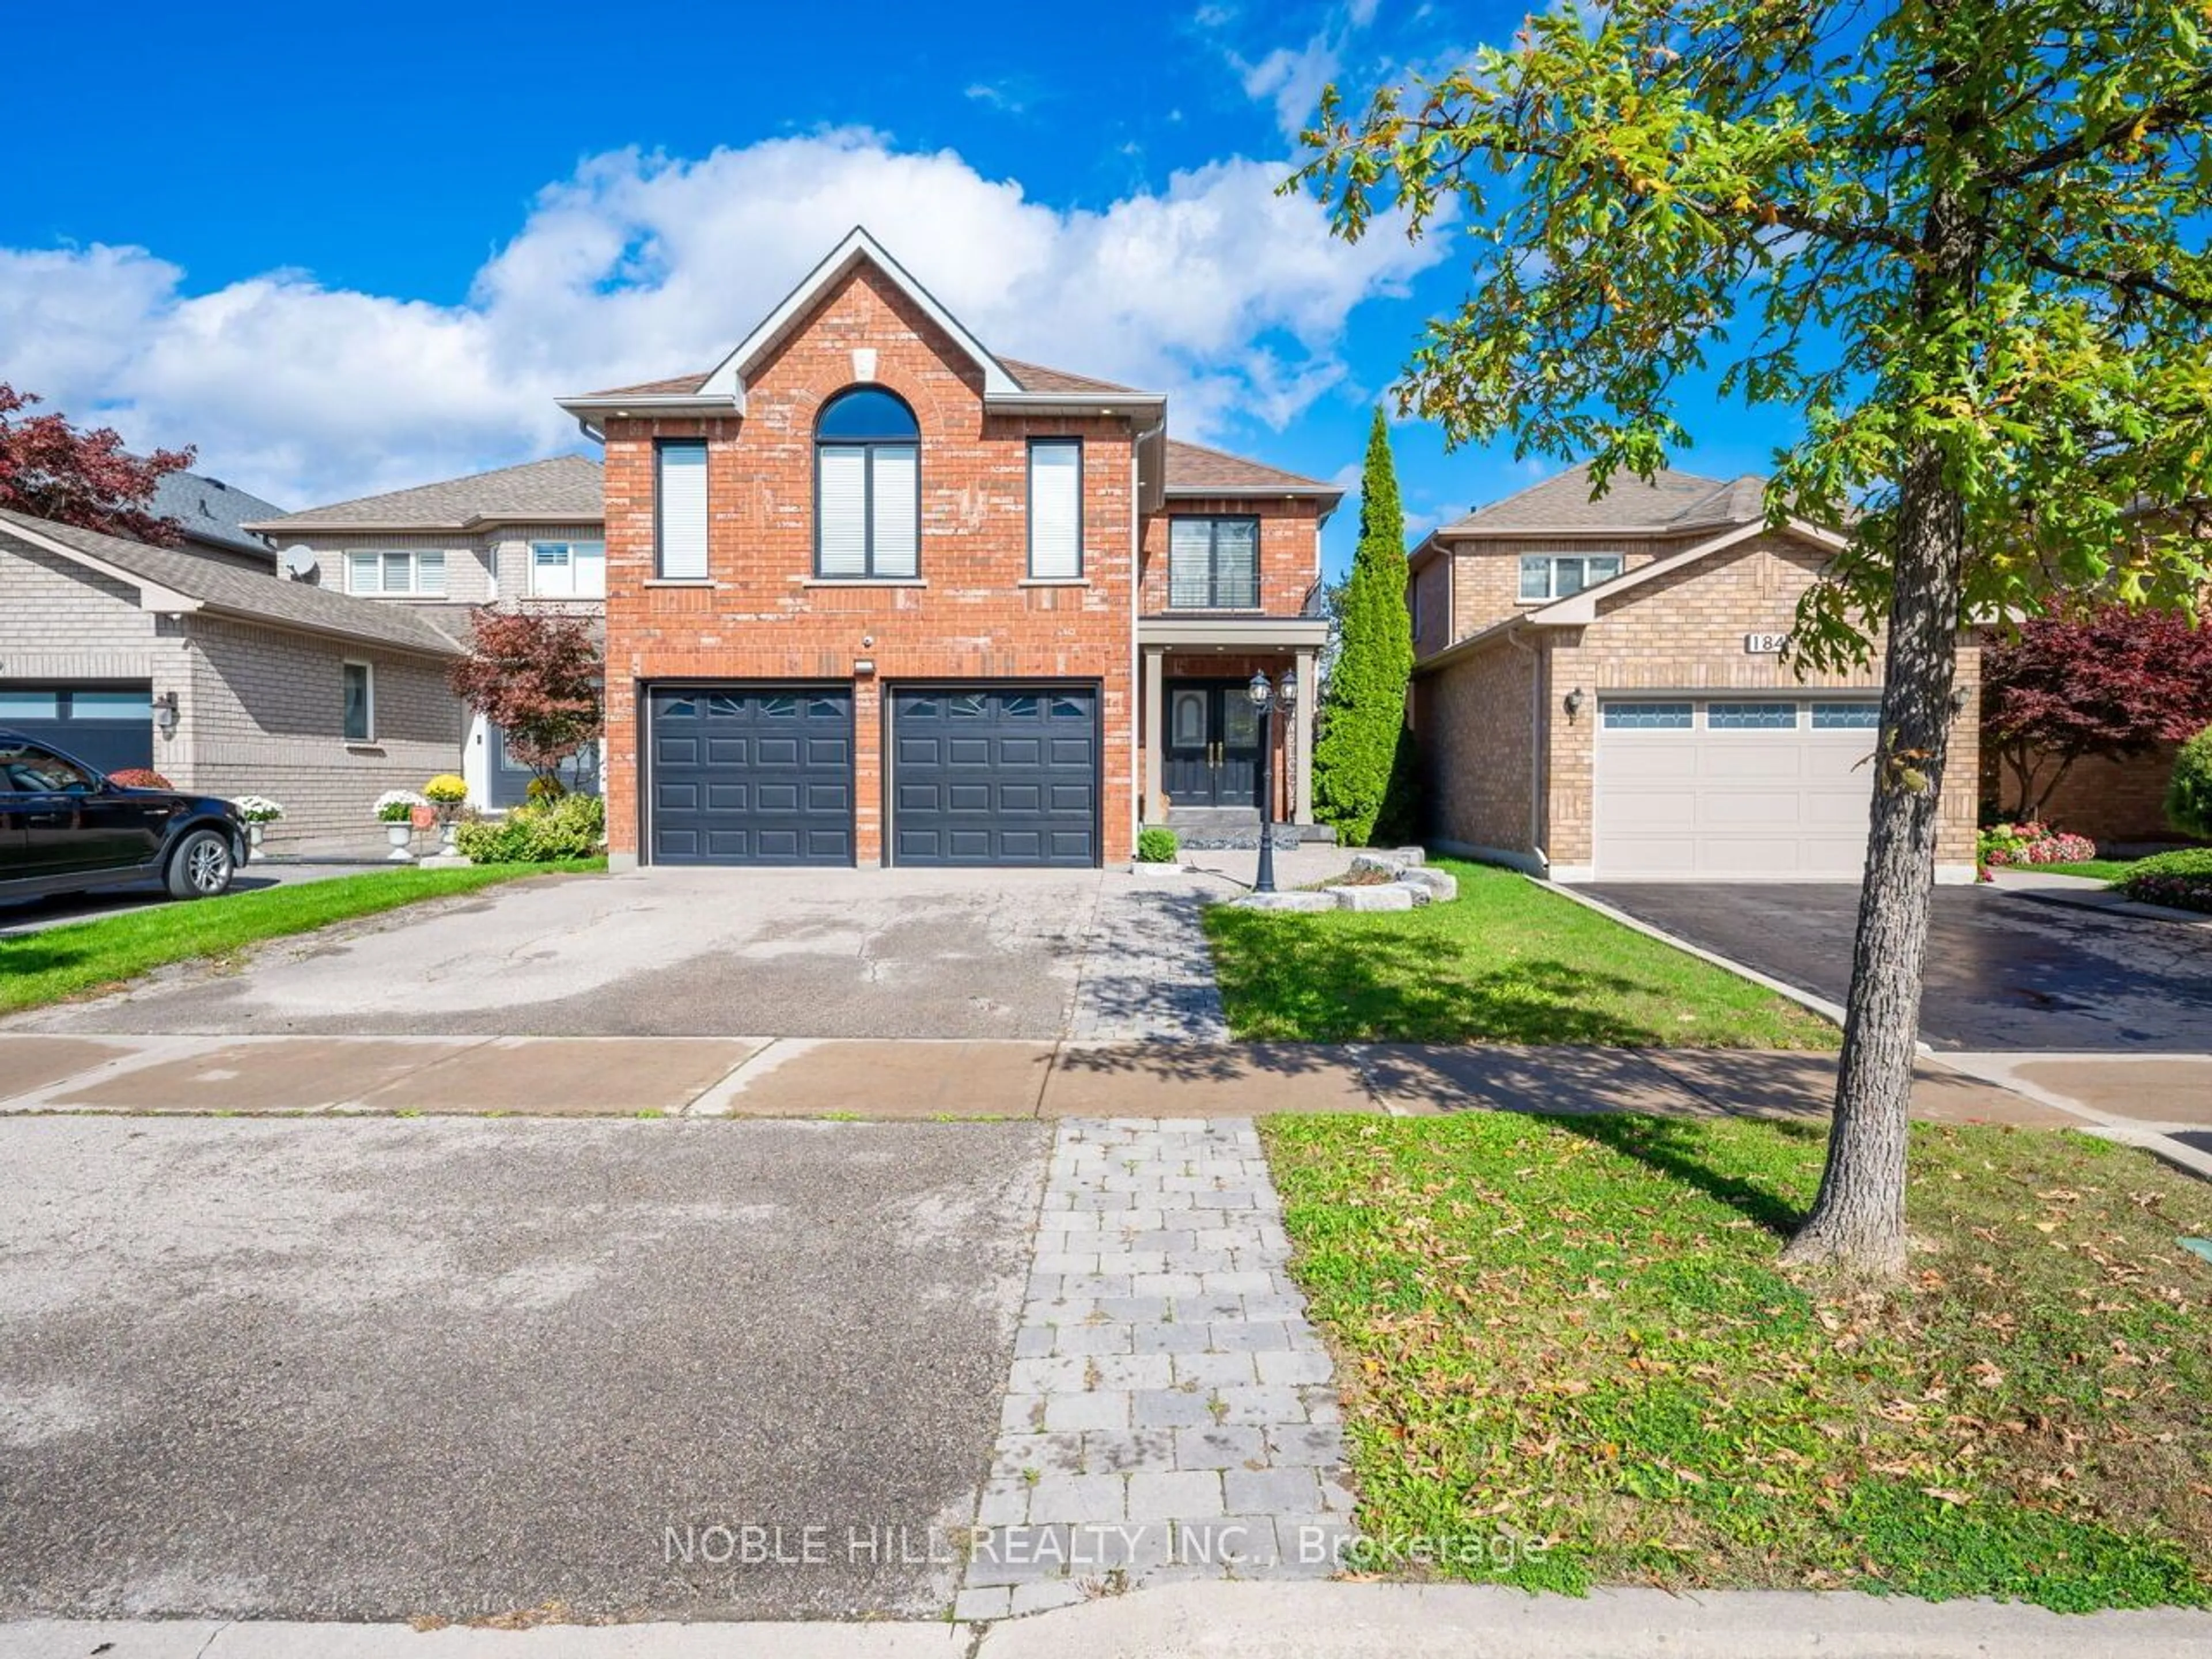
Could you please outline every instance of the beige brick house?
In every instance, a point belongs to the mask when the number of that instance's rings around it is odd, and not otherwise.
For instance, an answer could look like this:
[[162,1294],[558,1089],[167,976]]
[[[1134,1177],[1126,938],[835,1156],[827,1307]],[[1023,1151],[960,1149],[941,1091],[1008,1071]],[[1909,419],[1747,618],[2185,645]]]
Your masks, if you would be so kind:
[[0,725],[49,740],[107,770],[149,765],[179,788],[229,798],[253,793],[279,799],[288,816],[270,831],[269,850],[360,844],[374,836],[372,803],[386,789],[412,788],[453,764],[461,733],[459,710],[445,680],[459,646],[428,617],[377,607],[186,547],[166,549],[0,510]]
[[[1431,834],[1441,846],[1570,882],[1700,879],[1856,881],[1862,872],[1879,710],[1880,659],[1851,673],[1796,675],[1780,655],[1799,599],[1843,544],[1812,524],[1766,525],[1761,479],[1720,480],[1665,471],[1650,483],[1622,476],[1594,501],[1588,468],[1580,466],[1435,531],[1411,556],[1409,581],[1417,658],[1411,718],[1425,765]],[[1965,641],[1959,649],[1961,696],[1945,782],[1938,879],[1972,880],[1978,773],[1978,651]]]
[[[606,579],[601,466],[592,457],[568,455],[259,519],[245,526],[283,550],[304,550],[301,574],[323,591],[417,616],[462,641],[469,637],[468,612],[487,603],[580,617],[602,637]],[[465,724],[459,757],[447,757],[439,769],[461,771],[474,804],[499,811],[523,801],[531,770],[507,753],[496,727],[456,704],[454,718]],[[589,751],[563,770],[567,785],[589,793],[599,787],[596,756]]]

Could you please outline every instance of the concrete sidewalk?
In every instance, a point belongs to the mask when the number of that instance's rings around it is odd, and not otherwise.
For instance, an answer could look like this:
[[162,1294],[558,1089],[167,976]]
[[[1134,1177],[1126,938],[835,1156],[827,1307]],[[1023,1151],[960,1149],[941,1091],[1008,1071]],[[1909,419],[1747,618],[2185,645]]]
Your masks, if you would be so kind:
[[911,1622],[546,1626],[526,1631],[219,1621],[32,1622],[0,1626],[0,1659],[100,1653],[111,1659],[1639,1659],[1659,1654],[1710,1659],[2060,1659],[2122,1652],[2144,1659],[2212,1659],[2212,1614],[2166,1610],[2063,1614],[2017,1604],[1797,1592],[1711,1592],[1677,1595],[1654,1589],[1596,1590],[1584,1599],[1475,1586],[1356,1583],[1205,1583],[1144,1591],[988,1626]]
[[[1830,1054],[1732,1050],[956,1040],[418,1036],[96,1036],[0,1033],[0,1112],[101,1111],[253,1114],[474,1114],[928,1119],[1192,1118],[1322,1111],[1424,1116],[1468,1110],[1825,1117],[1833,1094],[1835,1058]],[[1914,1112],[1926,1121],[2056,1127],[2106,1121],[2044,1097],[1929,1061],[1921,1067]]]

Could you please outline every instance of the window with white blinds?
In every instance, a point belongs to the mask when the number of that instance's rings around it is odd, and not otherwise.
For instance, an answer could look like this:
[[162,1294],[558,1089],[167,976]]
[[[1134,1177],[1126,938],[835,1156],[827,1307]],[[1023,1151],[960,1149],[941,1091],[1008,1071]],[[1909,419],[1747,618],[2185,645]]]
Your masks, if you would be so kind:
[[535,597],[563,599],[605,597],[605,544],[595,542],[538,543],[532,544],[530,591]]
[[1082,445],[1076,440],[1033,440],[1029,449],[1029,574],[1033,580],[1073,579],[1082,575]]
[[446,593],[446,555],[443,550],[353,551],[347,553],[348,591],[356,595],[440,597]]
[[829,580],[911,579],[919,576],[920,493],[918,426],[911,411],[899,398],[878,386],[851,388],[826,403],[817,422],[816,575]]
[[677,580],[702,580],[708,577],[707,448],[704,441],[665,441],[657,445],[657,544],[656,573],[660,578]]
[[1169,604],[1171,609],[1257,610],[1260,604],[1259,572],[1259,520],[1255,518],[1176,518],[1170,524]]

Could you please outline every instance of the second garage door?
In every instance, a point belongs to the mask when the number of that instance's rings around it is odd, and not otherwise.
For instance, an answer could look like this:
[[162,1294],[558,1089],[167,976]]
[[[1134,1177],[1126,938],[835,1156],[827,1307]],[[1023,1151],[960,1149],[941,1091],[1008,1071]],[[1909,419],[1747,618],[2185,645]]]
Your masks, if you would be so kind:
[[1098,815],[1100,742],[1097,695],[1095,688],[983,688],[896,690],[892,695],[891,861],[907,865],[1091,866],[1099,862]]
[[658,864],[849,865],[854,862],[853,696],[845,689],[690,687],[658,687],[649,694],[651,860]]
[[1735,879],[1857,881],[1863,873],[1871,795],[1871,767],[1861,763],[1874,750],[1878,734],[1879,707],[1872,698],[1711,699],[1653,697],[1601,700],[1595,771],[1595,866],[1601,880]]

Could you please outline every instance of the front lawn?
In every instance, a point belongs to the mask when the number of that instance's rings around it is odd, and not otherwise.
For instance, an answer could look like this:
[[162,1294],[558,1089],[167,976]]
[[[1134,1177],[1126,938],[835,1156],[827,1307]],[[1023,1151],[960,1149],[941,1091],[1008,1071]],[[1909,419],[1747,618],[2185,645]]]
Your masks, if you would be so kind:
[[1205,918],[1228,1020],[1238,1039],[1834,1048],[1840,1036],[1829,1022],[1770,991],[1626,927],[1518,876],[1494,867],[1439,860],[1460,882],[1458,901],[1400,913],[1269,913],[1214,906]]
[[2079,877],[2112,882],[2118,880],[2131,870],[2135,861],[2100,858],[2069,863],[2015,866],[1998,866],[2011,872],[2050,873]]
[[532,876],[605,868],[602,860],[550,864],[490,865],[449,869],[402,868],[234,893],[216,898],[168,903],[0,939],[0,1012],[15,1012],[107,989],[156,969],[189,960],[221,957],[257,943],[421,902]]
[[1857,1589],[1938,1597],[1996,1595],[2069,1609],[2212,1601],[2212,1267],[2179,1246],[2177,1235],[2212,1236],[2212,1191],[2135,1152],[2069,1133],[1916,1125],[1911,1206],[1919,1249],[1910,1285],[1888,1296],[1826,1294],[1782,1273],[1777,1251],[1817,1188],[1823,1131],[1802,1122],[1475,1115],[1420,1121],[1272,1117],[1261,1125],[1312,1314],[1335,1352],[1370,1565],[1429,1574],[1578,1590],[1595,1583]]

